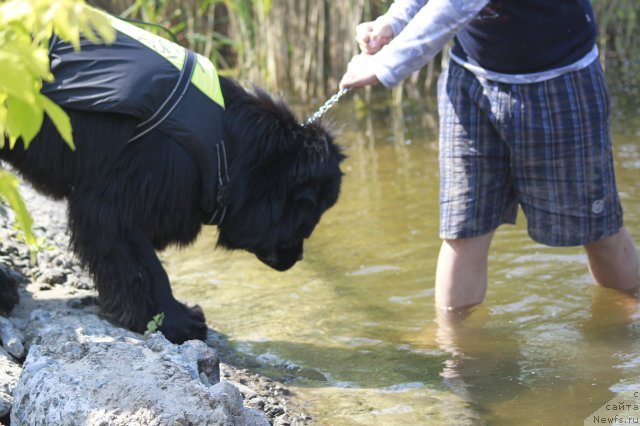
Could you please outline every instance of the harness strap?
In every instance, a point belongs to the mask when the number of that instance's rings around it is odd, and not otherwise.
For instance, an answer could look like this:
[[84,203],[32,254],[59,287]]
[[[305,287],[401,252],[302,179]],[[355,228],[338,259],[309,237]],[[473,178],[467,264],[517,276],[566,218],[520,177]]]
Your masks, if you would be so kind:
[[173,111],[183,98],[189,86],[190,82],[197,60],[195,53],[185,49],[185,63],[181,70],[177,81],[172,91],[160,107],[152,116],[137,127],[136,132],[128,142],[133,142],[154,129],[164,121]]
[[[129,142],[134,142],[160,125],[174,110],[182,100],[189,87],[197,62],[197,55],[193,52],[185,49],[185,61],[174,87],[168,97],[151,117],[138,125],[135,133],[129,140]],[[226,151],[224,141],[220,140],[215,146],[217,157],[217,181],[216,204],[215,210],[209,220],[208,224],[213,225],[217,225],[221,224],[225,217],[227,209],[229,195],[228,190],[229,177]],[[205,160],[206,152],[199,152],[201,149],[192,145],[185,146],[190,153],[197,152],[201,154],[196,156],[196,160],[201,171],[206,170],[206,165],[200,164]],[[212,204],[208,202],[204,204]]]
[[217,198],[217,205],[213,214],[207,224],[212,225],[218,225],[222,223],[225,217],[229,200],[228,185],[230,181],[228,173],[228,165],[224,140],[220,140],[216,147],[218,171],[218,184],[216,200]]

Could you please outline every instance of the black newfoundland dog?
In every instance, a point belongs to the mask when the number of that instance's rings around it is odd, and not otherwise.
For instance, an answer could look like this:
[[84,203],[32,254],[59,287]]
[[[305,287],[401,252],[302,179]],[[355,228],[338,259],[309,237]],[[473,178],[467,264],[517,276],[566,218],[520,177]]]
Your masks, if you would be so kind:
[[[68,200],[68,215],[72,249],[95,280],[101,312],[113,322],[138,332],[144,331],[147,323],[155,314],[162,313],[166,315],[160,330],[173,342],[206,338],[205,318],[200,308],[186,306],[173,297],[168,276],[155,253],[171,244],[186,245],[194,241],[204,223],[218,225],[218,246],[228,249],[243,249],[255,254],[262,262],[277,270],[286,271],[302,258],[304,240],[310,236],[323,213],[337,201],[342,174],[338,166],[344,157],[329,131],[321,123],[301,124],[287,106],[257,89],[247,90],[229,79],[218,77],[219,86],[225,106],[209,117],[197,101],[190,105],[182,98],[176,102],[187,112],[194,126],[210,121],[215,130],[203,148],[181,139],[181,132],[157,126],[138,138],[142,120],[116,108],[111,111],[90,111],[60,103],[71,118],[76,149],[72,150],[64,143],[51,121],[46,118],[40,132],[27,149],[19,142],[13,150],[5,144],[0,156],[41,192],[55,198]],[[94,47],[99,56],[107,56],[116,49],[111,46]],[[6,277],[0,277],[0,292],[10,293]],[[57,81],[61,81],[55,69],[58,56],[52,54],[52,68]],[[139,80],[130,86],[135,90],[149,79]],[[86,55],[92,47],[87,45],[77,55]],[[136,71],[126,77],[134,80],[140,73]],[[132,41],[118,32],[118,40]],[[135,66],[142,67],[144,59],[139,58]],[[190,83],[187,91],[196,90]],[[73,97],[63,93],[64,100]]]

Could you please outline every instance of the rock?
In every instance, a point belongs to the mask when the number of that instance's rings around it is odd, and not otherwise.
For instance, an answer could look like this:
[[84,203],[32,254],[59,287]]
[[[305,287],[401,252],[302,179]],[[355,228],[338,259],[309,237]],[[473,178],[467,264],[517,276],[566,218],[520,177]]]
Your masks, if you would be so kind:
[[190,341],[178,346],[170,343],[158,332],[145,339],[139,335],[116,327],[92,314],[73,312],[51,312],[35,310],[24,334],[32,342],[19,381],[15,388],[11,420],[11,425],[51,424],[122,425],[225,424],[268,425],[269,421],[264,413],[244,407],[240,391],[228,382],[219,380],[217,352],[200,341]]
[[21,370],[21,368],[9,354],[4,349],[0,348],[0,418],[4,417],[10,412],[13,401],[13,391],[18,380]]
[[[219,396],[231,400],[237,399],[237,393],[226,385],[216,385],[217,364],[202,346],[181,345],[167,350],[164,338],[153,335],[146,340],[149,346],[141,345],[142,336],[114,327],[89,314],[98,312],[93,281],[70,252],[66,221],[66,203],[39,196],[30,185],[21,185],[21,191],[34,220],[34,231],[38,239],[46,242],[46,249],[36,252],[36,261],[15,229],[14,220],[0,220],[0,271],[6,279],[14,283],[21,296],[20,302],[11,312],[10,320],[15,329],[25,334],[22,343],[25,347],[38,348],[40,362],[32,363],[33,357],[28,357],[26,365],[31,367],[22,380],[21,402],[16,404],[17,413],[24,417],[28,411],[22,404],[33,404],[32,396],[47,405],[59,403],[68,408],[72,401],[72,385],[67,383],[62,394],[56,395],[53,387],[48,391],[42,390],[42,384],[32,379],[34,372],[33,366],[39,366],[61,381],[65,373],[61,367],[57,372],[53,365],[64,365],[67,359],[74,359],[73,363],[79,370],[82,362],[86,369],[77,379],[76,404],[88,407],[96,404],[96,393],[101,393],[106,388],[92,388],[92,376],[107,374],[98,369],[95,375],[91,370],[97,368],[94,362],[84,361],[93,351],[92,347],[129,345],[128,351],[121,351],[122,358],[102,367],[108,371],[118,368],[120,375],[144,375],[146,366],[129,355],[154,351],[159,356],[167,356],[162,362],[173,366],[175,362],[183,365],[178,371],[188,370],[191,379],[209,391],[202,394],[207,399]],[[223,366],[224,379],[232,384],[241,383],[244,407],[259,409],[261,413],[242,409],[243,418],[247,425],[267,424],[266,418],[275,425],[311,425],[312,420],[294,400],[295,396],[274,386],[275,382],[250,370],[262,366],[252,355],[235,351],[226,336],[210,329],[207,342],[225,362]],[[9,417],[2,409],[2,400],[11,405],[11,391],[18,380],[18,366],[0,347],[0,423],[8,425]],[[183,390],[164,381],[154,387],[155,392],[163,385],[162,393],[172,402]],[[128,381],[121,380],[118,385],[109,386],[118,395],[133,391]],[[149,411],[148,421],[138,423],[148,425],[164,424],[158,412]],[[35,424],[82,424],[74,414],[62,421],[48,422],[44,420]],[[29,418],[16,417],[15,424],[31,422]],[[34,386],[33,393],[25,387],[28,382]],[[123,416],[124,410],[111,414]],[[35,309],[44,309],[33,316]],[[105,413],[99,406],[96,412]],[[160,405],[149,405],[160,410]],[[124,424],[134,424],[125,420]],[[193,378],[196,371],[198,379]]]
[[24,355],[25,350],[23,344],[24,338],[21,332],[16,329],[15,328],[10,320],[0,316],[0,339],[6,351],[16,358],[21,359]]
[[98,306],[99,304],[98,300],[96,296],[86,296],[82,297],[77,297],[69,299],[66,303],[68,307],[76,309],[80,309],[89,306]]
[[67,279],[67,273],[63,270],[59,268],[52,269],[43,269],[37,279],[38,284],[45,284],[51,286],[57,285],[61,285],[65,283]]

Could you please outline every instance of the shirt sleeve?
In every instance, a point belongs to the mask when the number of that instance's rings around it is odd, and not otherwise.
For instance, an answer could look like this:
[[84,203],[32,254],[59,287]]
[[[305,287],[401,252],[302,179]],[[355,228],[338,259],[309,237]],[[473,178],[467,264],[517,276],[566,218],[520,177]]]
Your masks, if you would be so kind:
[[428,0],[395,0],[386,13],[377,19],[389,24],[393,30],[394,36],[397,36],[406,26],[420,10],[425,6]]
[[456,34],[461,29],[479,13],[490,0],[430,0],[426,1],[408,0],[398,0],[390,7],[389,12],[378,19],[384,19],[390,24],[396,35],[391,42],[375,55],[374,72],[379,81],[386,87],[394,86],[431,61]]

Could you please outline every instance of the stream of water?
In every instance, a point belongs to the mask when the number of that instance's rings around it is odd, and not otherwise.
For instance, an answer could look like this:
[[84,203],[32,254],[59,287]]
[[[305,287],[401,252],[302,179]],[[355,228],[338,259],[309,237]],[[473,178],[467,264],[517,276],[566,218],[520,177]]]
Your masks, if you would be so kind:
[[[580,248],[557,249],[541,246],[528,239],[522,214],[515,226],[502,226],[496,234],[490,256],[489,288],[486,302],[462,321],[445,321],[434,313],[434,275],[438,250],[438,182],[436,116],[432,103],[407,101],[396,107],[381,102],[366,108],[349,97],[328,114],[341,127],[339,139],[349,157],[342,168],[345,173],[340,201],[327,213],[306,245],[305,259],[285,274],[270,270],[251,255],[215,250],[215,228],[206,228],[195,246],[162,254],[178,299],[203,306],[210,326],[229,337],[238,351],[256,356],[264,373],[285,380],[318,424],[347,425],[583,424],[584,419],[622,391],[640,391],[640,315],[637,298],[594,286],[588,273],[586,256]],[[640,108],[633,102],[613,117],[616,170],[627,226],[637,243],[640,237]]]

